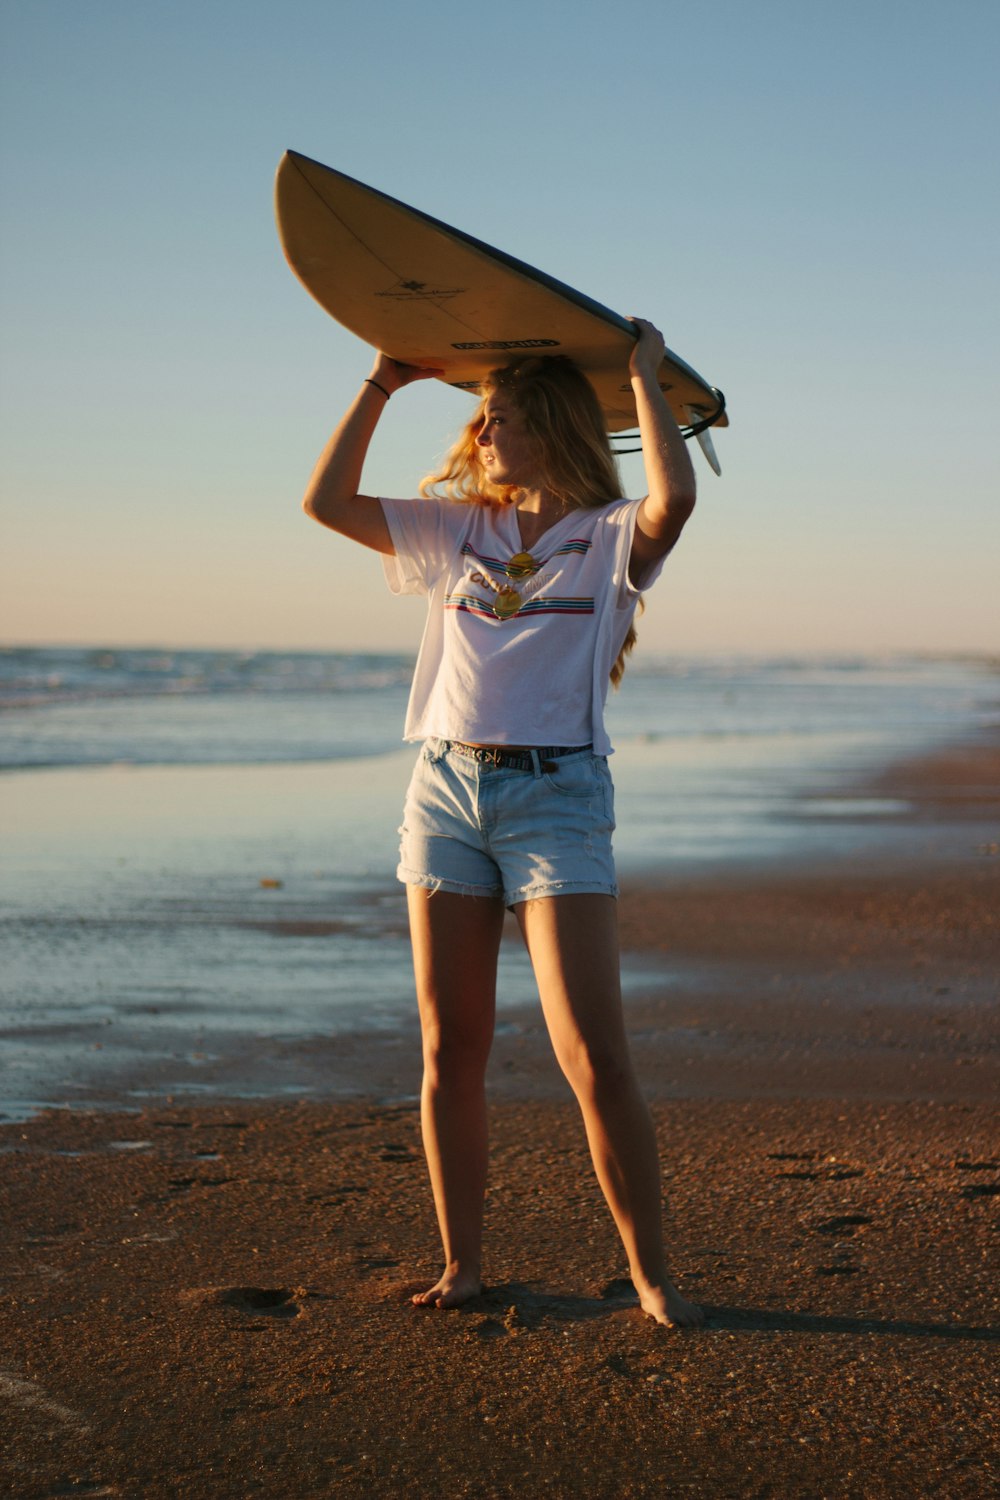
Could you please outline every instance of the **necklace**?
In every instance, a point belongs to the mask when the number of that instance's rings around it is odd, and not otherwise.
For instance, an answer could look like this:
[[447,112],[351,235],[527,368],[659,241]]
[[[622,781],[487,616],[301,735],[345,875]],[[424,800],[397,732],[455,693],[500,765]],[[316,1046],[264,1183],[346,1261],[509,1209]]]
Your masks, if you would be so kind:
[[493,601],[493,611],[498,619],[509,619],[518,613],[523,602],[521,594],[515,589],[507,584],[498,588]]
[[528,551],[521,551],[513,556],[505,566],[506,575],[512,579],[519,579],[531,576],[539,570],[541,563]]
[[[523,602],[521,593],[510,584],[500,585],[493,602],[494,614],[500,619],[509,619],[518,613]],[[536,573],[542,565],[529,551],[521,551],[513,556],[504,566],[504,571],[508,579],[518,581],[529,578]]]
[[[494,591],[492,610],[497,619],[504,620],[512,618],[518,614],[524,602],[522,595],[514,584],[532,577],[545,565],[546,559],[536,558],[530,550],[524,549],[514,554],[507,562],[481,556],[467,544],[462,549],[475,557],[483,566],[484,571],[478,571],[473,576],[474,580],[483,584]],[[497,583],[486,569],[502,573],[509,582]],[[565,548],[556,548],[557,553],[566,550],[577,550],[577,543]]]

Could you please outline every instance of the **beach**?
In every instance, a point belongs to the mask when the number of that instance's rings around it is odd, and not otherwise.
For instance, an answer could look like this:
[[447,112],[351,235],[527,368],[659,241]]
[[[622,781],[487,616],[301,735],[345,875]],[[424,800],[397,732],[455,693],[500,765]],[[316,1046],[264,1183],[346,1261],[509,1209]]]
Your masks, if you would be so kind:
[[704,1330],[662,1331],[638,1312],[610,1220],[592,1178],[578,1118],[532,1005],[503,1012],[490,1069],[492,1162],[487,1214],[487,1291],[461,1310],[414,1310],[407,1298],[436,1276],[438,1251],[417,1126],[419,1064],[413,1028],[363,1028],[288,1047],[299,1097],[233,1097],[241,1044],[212,1066],[213,1088],[170,1096],[152,1068],[143,1100],[104,1083],[104,1101],[37,1112],[4,1125],[0,1383],[5,1397],[5,1494],[221,1498],[453,1494],[473,1496],[974,1496],[996,1491],[988,1412],[997,1395],[995,1228],[1000,1175],[996,1128],[1000,750],[992,731],[825,790],[851,803],[856,835],[785,859],[630,875],[620,905],[630,1034],[661,1142],[671,1267],[684,1290],[707,1309]]
[[[4,13],[4,274],[0,608],[0,1500],[1000,1500],[1000,661],[994,295],[1000,5],[919,5],[523,6],[296,5],[11,3]],[[493,1008],[479,960],[500,931],[486,1105],[490,1141],[482,1283],[457,1309],[417,1306],[442,1279],[442,1247],[421,1127],[424,1048],[406,908],[441,737],[457,752],[532,748],[527,760],[477,753],[457,761],[471,821],[504,880],[602,887],[572,910],[471,915],[434,891],[417,961],[428,1048],[449,1076],[452,1154],[434,1173],[464,1258],[470,1235],[457,1162],[483,1159],[462,1072]],[[659,1270],[652,1144],[622,1079],[622,1023],[657,1138],[666,1265],[694,1327],[670,1328],[644,1315],[628,1268]],[[591,1138],[633,1254],[627,1256],[595,1175],[579,1105],[557,1062],[521,931],[539,917],[536,956],[561,1059],[590,1086]],[[487,91],[503,114],[492,158],[455,120],[479,113]],[[499,803],[510,793],[539,809],[520,847]],[[643,148],[643,105],[669,129],[669,150]],[[613,836],[617,928],[610,927],[605,832]],[[446,854],[427,832],[426,878],[437,883]],[[436,999],[452,1012],[439,1058],[432,1015]]]

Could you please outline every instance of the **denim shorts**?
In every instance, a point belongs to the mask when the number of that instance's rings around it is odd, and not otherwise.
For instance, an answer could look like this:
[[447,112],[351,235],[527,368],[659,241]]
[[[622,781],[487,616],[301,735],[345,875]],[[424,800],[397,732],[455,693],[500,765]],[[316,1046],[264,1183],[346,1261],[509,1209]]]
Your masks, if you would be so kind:
[[447,742],[430,739],[424,744],[406,795],[397,876],[404,883],[453,893],[502,898],[508,907],[531,899],[573,893],[618,895],[611,841],[614,824],[614,792],[606,758],[587,750],[575,751],[526,770],[481,763],[450,749]]

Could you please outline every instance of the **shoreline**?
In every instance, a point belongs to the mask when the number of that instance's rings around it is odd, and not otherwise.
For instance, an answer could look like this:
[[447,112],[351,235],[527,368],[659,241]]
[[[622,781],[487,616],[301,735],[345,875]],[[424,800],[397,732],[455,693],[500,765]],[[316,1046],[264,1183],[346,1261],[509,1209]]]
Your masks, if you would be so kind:
[[[1000,959],[1000,735],[984,731],[951,747],[902,761],[873,776],[813,790],[798,799],[804,819],[819,802],[825,827],[836,806],[837,846],[824,862],[812,852],[679,871],[643,869],[623,876],[619,915],[627,1023],[635,1042],[642,1083],[652,1097],[855,1097],[887,1102],[909,1098],[956,1100],[1000,1096],[1000,1078],[991,1023]],[[370,1099],[411,1102],[419,1093],[419,1033],[415,1004],[364,1030],[332,1020],[326,1033],[262,1034],[249,1017],[241,1030],[209,1030],[196,1014],[158,1020],[156,1033],[122,1015],[113,1027],[51,1025],[45,1034],[55,1047],[65,1038],[76,1067],[91,1050],[90,1073],[65,1086],[56,1108],[69,1112],[110,1109],[132,1112],[158,1104]],[[564,1098],[515,924],[509,917],[505,944],[508,983],[527,994],[524,1003],[501,1002],[489,1076],[491,1089],[504,1098]],[[338,922],[276,907],[267,902],[239,919],[272,942],[321,940]],[[369,910],[381,938],[399,944],[404,990],[411,984],[402,904],[372,888]],[[28,1098],[11,1121],[38,1113]]]

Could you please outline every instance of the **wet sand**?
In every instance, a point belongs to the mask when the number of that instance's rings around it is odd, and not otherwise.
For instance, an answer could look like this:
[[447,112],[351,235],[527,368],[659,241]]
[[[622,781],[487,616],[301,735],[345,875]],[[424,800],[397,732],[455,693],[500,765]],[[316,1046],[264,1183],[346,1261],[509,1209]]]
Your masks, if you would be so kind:
[[5,1495],[150,1497],[477,1496],[984,1496],[996,1488],[987,1411],[997,1394],[996,1217],[1000,1187],[996,997],[1000,960],[1000,752],[985,740],[881,778],[878,795],[908,800],[917,837],[905,865],[867,852],[862,860],[636,885],[622,897],[623,947],[663,959],[674,980],[629,1003],[630,1031],[661,1139],[672,1264],[684,1289],[708,1309],[707,1328],[685,1333],[659,1331],[636,1308],[614,1232],[591,1176],[579,1122],[533,1011],[512,1018],[499,1035],[491,1068],[493,1159],[488,1210],[488,1292],[461,1311],[416,1311],[406,1298],[438,1273],[436,1236],[419,1144],[412,1038],[336,1039],[327,1059],[369,1092],[345,1103],[165,1105],[142,1112],[53,1112],[3,1129],[0,1350]]

